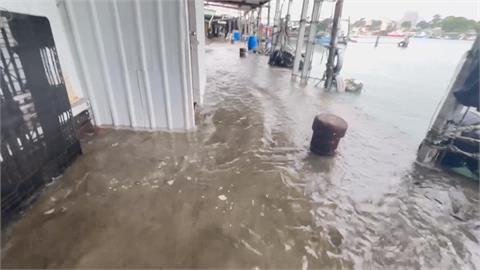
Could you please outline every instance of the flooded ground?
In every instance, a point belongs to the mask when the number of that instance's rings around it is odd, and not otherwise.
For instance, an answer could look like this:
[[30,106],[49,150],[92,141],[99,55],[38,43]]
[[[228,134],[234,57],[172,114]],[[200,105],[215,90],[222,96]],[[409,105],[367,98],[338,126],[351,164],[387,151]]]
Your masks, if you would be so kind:
[[[473,42],[459,40],[411,39],[408,48],[404,49],[396,45],[402,38],[392,38],[384,37],[380,38],[378,47],[374,48],[375,38],[354,38],[358,43],[350,43],[345,51],[345,59],[342,71],[344,78],[355,78],[364,82],[366,86],[361,98],[355,97],[346,97],[352,104],[361,108],[363,113],[371,115],[378,121],[384,122],[384,126],[396,126],[406,133],[410,139],[409,143],[417,145],[424,137],[429,125],[430,120],[439,103],[444,96],[457,66],[463,54],[471,48]],[[312,76],[322,77],[325,66],[326,56],[322,57],[322,48],[317,45]]]
[[[3,239],[2,267],[109,268],[242,268],[351,269],[475,269],[480,267],[480,229],[478,184],[449,175],[420,168],[414,164],[416,149],[420,141],[413,139],[408,127],[384,120],[391,112],[375,115],[362,105],[362,95],[323,92],[311,85],[304,88],[290,79],[290,71],[268,67],[264,56],[238,57],[238,45],[211,44],[207,47],[208,75],[206,102],[197,116],[198,128],[194,133],[178,134],[101,130],[96,135],[82,140],[84,154],[66,172],[64,176],[45,190],[39,199],[20,220],[8,228]],[[317,112],[331,112],[343,117],[349,124],[347,135],[341,142],[336,157],[330,158],[313,156],[308,151],[313,117]],[[424,111],[427,119],[432,111]]]

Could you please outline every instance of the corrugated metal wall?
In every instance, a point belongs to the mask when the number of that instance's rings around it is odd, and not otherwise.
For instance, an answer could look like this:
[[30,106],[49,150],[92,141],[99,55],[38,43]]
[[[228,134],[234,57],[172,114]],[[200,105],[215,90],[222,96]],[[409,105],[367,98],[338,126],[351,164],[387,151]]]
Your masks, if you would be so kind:
[[96,125],[159,130],[188,130],[194,127],[192,71],[188,23],[187,0],[76,0],[63,2],[71,34],[72,43],[79,62],[79,70],[87,95],[90,100]]

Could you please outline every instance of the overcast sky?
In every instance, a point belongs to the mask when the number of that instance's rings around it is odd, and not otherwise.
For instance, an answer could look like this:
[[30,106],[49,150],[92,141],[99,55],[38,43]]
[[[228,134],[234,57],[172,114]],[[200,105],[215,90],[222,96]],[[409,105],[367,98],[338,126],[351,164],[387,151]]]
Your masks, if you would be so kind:
[[[363,17],[370,19],[381,19],[400,20],[407,11],[413,11],[418,13],[420,19],[430,20],[435,14],[439,14],[443,16],[461,16],[480,21],[480,0],[344,0],[344,6],[343,17],[346,18],[350,16],[353,21]],[[303,0],[293,0],[292,11],[292,20],[298,20],[300,16]],[[321,18],[330,17],[333,11],[334,3],[325,1],[322,8]],[[283,13],[286,13],[288,0],[280,0],[281,4],[283,1]],[[271,14],[271,18],[273,18],[274,8],[276,0],[271,0],[272,7]],[[309,0],[310,4],[308,13],[310,17],[314,0]],[[264,8],[263,16],[265,19],[267,14]],[[236,16],[239,13],[235,12]]]
[[402,18],[405,12],[410,11],[416,11],[419,15],[419,17],[429,20],[436,14],[440,14],[444,17],[449,15],[466,17],[470,19],[480,20],[480,1],[476,0],[403,0],[345,0],[344,5],[344,15],[349,16],[353,19],[357,19],[362,17],[371,18],[381,18],[397,20]]

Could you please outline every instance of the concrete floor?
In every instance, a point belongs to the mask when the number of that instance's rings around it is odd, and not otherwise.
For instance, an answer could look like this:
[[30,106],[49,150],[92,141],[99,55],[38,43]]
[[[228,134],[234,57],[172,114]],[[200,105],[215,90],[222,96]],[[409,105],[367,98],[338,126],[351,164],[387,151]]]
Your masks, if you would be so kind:
[[[190,133],[139,132],[99,129],[94,136],[82,138],[83,154],[55,183],[44,190],[40,197],[18,221],[5,230],[2,253],[2,268],[318,268],[475,268],[480,261],[479,247],[478,186],[444,174],[421,169],[413,165],[415,146],[398,128],[385,126],[365,115],[341,94],[323,93],[312,86],[304,87],[290,80],[289,71],[267,67],[265,57],[252,55],[244,59],[238,59],[238,45],[212,44],[207,48],[208,76],[206,102],[197,115],[198,130]],[[323,158],[310,155],[308,148],[313,117],[320,110],[339,114],[349,122],[348,134],[342,141],[336,158]]]

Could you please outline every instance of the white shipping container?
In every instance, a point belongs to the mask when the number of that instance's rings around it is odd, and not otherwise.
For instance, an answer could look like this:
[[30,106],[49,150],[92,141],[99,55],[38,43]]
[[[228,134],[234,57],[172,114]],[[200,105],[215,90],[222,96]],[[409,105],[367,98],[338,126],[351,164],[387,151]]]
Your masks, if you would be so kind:
[[68,82],[77,96],[88,98],[95,123],[100,126],[154,130],[189,130],[195,128],[193,102],[201,103],[205,84],[205,75],[203,65],[204,41],[196,39],[204,37],[203,23],[198,24],[198,18],[203,18],[203,2],[191,0],[101,0],[0,0],[0,8],[15,12],[44,16],[49,19],[58,51],[61,65]]

